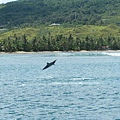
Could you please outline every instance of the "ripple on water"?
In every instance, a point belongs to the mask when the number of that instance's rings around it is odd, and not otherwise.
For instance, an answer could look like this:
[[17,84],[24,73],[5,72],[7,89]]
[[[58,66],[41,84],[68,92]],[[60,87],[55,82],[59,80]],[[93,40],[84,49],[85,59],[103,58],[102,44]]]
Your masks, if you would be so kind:
[[[92,52],[88,52],[80,53],[81,52],[74,53],[70,52],[69,55],[66,51],[65,53],[59,53],[61,54],[56,53],[34,54],[19,55],[14,54],[4,55],[2,54],[0,61],[0,119],[3,120],[48,120],[46,119],[55,120],[70,120],[68,119],[77,120],[79,119],[84,120],[116,120],[120,119],[120,84],[119,79],[120,81],[120,75],[119,73],[120,69],[119,65],[120,61],[120,56],[112,56],[104,54],[104,56],[102,52],[97,53]],[[56,65],[51,67],[44,71],[41,70],[46,63],[55,59],[57,58]]]

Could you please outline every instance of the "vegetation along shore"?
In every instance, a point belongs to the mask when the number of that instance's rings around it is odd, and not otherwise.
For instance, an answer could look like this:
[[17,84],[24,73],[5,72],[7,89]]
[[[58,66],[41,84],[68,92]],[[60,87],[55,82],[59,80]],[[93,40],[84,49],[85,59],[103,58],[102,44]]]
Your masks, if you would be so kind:
[[119,4],[120,6],[120,1],[118,0],[110,1],[112,0],[95,0],[97,1],[91,0],[92,1],[86,0],[71,0],[67,1],[57,0],[50,0],[52,1],[46,0],[17,0],[19,1],[12,2],[5,4],[0,4],[0,52],[9,52],[24,51],[28,52],[51,51],[80,51],[85,50],[89,51],[98,50],[120,50],[120,9]]

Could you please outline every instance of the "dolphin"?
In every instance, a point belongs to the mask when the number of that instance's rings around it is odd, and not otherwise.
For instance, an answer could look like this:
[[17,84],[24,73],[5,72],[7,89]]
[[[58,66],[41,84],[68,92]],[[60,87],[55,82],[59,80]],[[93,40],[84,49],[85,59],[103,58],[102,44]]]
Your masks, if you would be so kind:
[[52,61],[54,62],[47,63],[47,64],[42,70],[46,69],[51,66],[55,64],[56,60]]

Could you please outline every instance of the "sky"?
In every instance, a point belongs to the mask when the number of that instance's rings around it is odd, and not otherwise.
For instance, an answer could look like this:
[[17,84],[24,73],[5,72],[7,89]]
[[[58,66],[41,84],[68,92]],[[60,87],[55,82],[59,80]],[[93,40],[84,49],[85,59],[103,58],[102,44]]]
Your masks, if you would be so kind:
[[9,2],[13,1],[17,1],[15,0],[0,0],[0,4]]

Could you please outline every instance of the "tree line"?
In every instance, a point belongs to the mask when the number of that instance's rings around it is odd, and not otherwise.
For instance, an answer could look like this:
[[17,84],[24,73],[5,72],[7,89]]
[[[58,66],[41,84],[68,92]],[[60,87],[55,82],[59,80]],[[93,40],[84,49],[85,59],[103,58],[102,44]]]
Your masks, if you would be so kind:
[[35,51],[33,52],[44,51],[69,51],[71,50],[76,51],[85,50],[89,51],[94,50],[120,50],[120,37],[115,37],[109,36],[105,38],[101,37],[96,39],[89,36],[86,36],[84,39],[80,38],[74,38],[71,33],[68,37],[61,35],[53,36],[49,33],[47,36],[37,37],[36,36],[33,40],[29,40],[25,34],[23,36],[19,37],[15,34],[14,36],[8,38],[1,41],[0,42],[0,51],[3,52],[7,52],[24,51],[28,52]]
[[32,25],[33,23],[37,25],[42,24],[59,23],[61,24],[66,23],[70,24],[95,25],[106,25],[111,23],[120,24],[118,17],[120,14],[119,0],[17,0],[19,1],[12,2],[5,4],[1,4],[0,7],[0,25],[6,25],[7,27],[20,26],[26,24],[30,24]]

